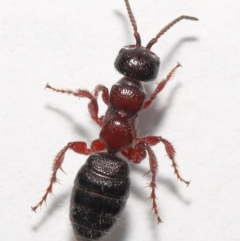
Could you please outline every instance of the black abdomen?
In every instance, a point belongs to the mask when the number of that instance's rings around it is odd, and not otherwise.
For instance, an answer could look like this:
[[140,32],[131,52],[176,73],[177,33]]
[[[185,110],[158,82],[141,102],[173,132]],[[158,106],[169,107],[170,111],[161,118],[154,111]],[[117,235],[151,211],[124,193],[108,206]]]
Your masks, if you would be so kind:
[[72,192],[70,208],[70,220],[71,220],[75,236],[77,241],[92,240],[97,240],[109,232],[121,214],[125,206],[129,193],[129,188],[130,184],[129,177],[129,168],[127,163],[117,156],[106,153],[95,153],[90,156],[84,165],[79,171],[75,179],[73,191]]

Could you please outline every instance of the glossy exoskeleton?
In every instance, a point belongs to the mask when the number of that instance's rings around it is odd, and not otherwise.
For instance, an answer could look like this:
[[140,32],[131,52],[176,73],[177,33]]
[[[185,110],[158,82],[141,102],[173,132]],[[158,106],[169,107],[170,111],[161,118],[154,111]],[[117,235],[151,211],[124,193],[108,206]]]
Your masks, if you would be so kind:
[[129,188],[130,184],[129,175],[129,168],[127,163],[123,160],[115,155],[112,155],[108,153],[95,153],[90,156],[79,171],[76,177],[71,197],[70,212],[70,217],[75,235],[77,240],[84,240],[84,238],[91,239],[98,239],[108,232],[118,219],[124,208],[129,194]]
[[[199,19],[184,15],[177,18],[166,26],[148,43],[146,47],[142,47],[140,36],[137,30],[137,26],[131,9],[128,0],[125,1],[130,20],[133,27],[136,44],[132,45],[126,46],[120,50],[114,64],[115,68],[125,76],[113,85],[109,93],[108,88],[102,85],[98,85],[91,94],[88,90],[79,89],[75,91],[54,88],[47,84],[46,88],[48,88],[56,92],[70,94],[74,96],[89,99],[88,110],[91,117],[101,128],[99,138],[93,141],[89,148],[86,143],[81,141],[71,142],[66,145],[57,155],[54,161],[50,183],[44,195],[38,204],[31,209],[34,211],[46,201],[47,197],[52,191],[53,184],[57,182],[57,171],[61,169],[65,154],[68,149],[80,154],[90,155],[86,162],[77,175],[71,197],[70,216],[75,236],[77,240],[96,240],[107,234],[119,217],[123,210],[129,193],[129,170],[128,165],[124,160],[117,156],[118,151],[131,162],[137,164],[144,160],[148,154],[151,178],[149,186],[151,190],[150,198],[152,202],[152,208],[159,224],[162,221],[160,217],[156,200],[156,177],[158,166],[156,157],[152,149],[153,146],[161,142],[165,147],[166,152],[172,163],[177,178],[188,185],[190,182],[185,180],[180,176],[175,159],[175,151],[171,143],[160,136],[139,136],[135,124],[139,112],[149,107],[171,78],[180,64],[178,63],[161,82],[159,82],[154,92],[149,96],[146,95],[142,82],[146,82],[155,80],[158,74],[160,65],[160,58],[150,50],[151,48],[165,32],[182,19],[195,20]],[[107,106],[107,110],[104,116],[98,116],[98,99],[99,92],[103,92],[101,96],[103,101]]]

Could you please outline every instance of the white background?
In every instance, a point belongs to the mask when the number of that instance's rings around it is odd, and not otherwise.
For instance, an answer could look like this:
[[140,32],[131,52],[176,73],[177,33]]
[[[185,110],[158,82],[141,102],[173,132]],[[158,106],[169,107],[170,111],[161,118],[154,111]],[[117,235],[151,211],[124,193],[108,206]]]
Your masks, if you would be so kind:
[[[189,188],[177,181],[161,144],[154,148],[159,161],[158,188],[157,194],[160,213],[164,223],[158,226],[151,210],[151,203],[146,200],[150,193],[149,188],[144,188],[149,183],[149,176],[142,177],[149,169],[147,159],[138,166],[131,165],[131,175],[132,183],[131,194],[123,216],[109,239],[116,241],[175,241],[240,240],[240,174],[240,93],[240,27],[240,6],[237,0],[220,1],[148,0],[130,0],[144,45],[165,25],[182,14],[198,17],[201,21],[197,22],[183,20],[166,33],[152,49],[162,60],[159,76],[156,82],[148,84],[146,90],[149,95],[156,85],[179,61],[183,66],[157,99],[154,105],[140,115],[138,127],[141,135],[151,134],[163,136],[174,144],[177,151],[177,160],[183,178],[192,180]],[[1,123],[0,142],[1,164],[0,188],[1,240],[68,241],[74,240],[68,215],[69,199],[73,181],[77,171],[87,158],[69,151],[62,166],[67,174],[59,173],[62,185],[55,185],[54,194],[36,214],[31,211],[30,206],[36,204],[48,184],[53,159],[57,152],[70,141],[79,140],[90,142],[98,137],[99,127],[90,119],[87,109],[88,100],[60,94],[44,89],[47,82],[56,87],[73,89],[82,88],[92,90],[98,84],[103,84],[110,88],[121,76],[114,68],[113,64],[118,51],[122,46],[135,43],[123,0],[108,1],[104,0],[40,0],[1,0],[0,5],[0,99]],[[101,104],[101,114],[107,108]]]

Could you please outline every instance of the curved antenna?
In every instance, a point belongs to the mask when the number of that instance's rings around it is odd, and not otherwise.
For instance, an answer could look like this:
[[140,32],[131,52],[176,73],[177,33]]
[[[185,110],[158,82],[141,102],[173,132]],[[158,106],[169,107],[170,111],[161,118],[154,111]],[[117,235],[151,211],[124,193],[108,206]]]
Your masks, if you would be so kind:
[[194,17],[184,15],[182,16],[181,16],[177,18],[171,22],[166,26],[157,34],[155,38],[154,38],[147,44],[146,49],[150,50],[153,44],[155,44],[162,35],[166,32],[174,25],[178,22],[184,19],[189,20],[198,21],[198,19]]
[[126,7],[128,12],[129,17],[134,31],[134,36],[136,40],[136,47],[140,47],[141,45],[141,39],[139,34],[137,30],[137,26],[136,21],[133,14],[128,0],[125,0]]

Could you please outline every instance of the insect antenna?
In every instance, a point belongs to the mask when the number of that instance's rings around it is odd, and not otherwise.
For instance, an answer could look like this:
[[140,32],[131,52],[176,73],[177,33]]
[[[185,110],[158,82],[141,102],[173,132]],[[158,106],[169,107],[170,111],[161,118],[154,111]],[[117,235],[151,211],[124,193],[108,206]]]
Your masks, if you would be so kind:
[[189,20],[198,21],[198,19],[194,17],[183,15],[179,17],[174,20],[167,25],[157,34],[155,38],[154,38],[147,44],[146,49],[150,50],[152,46],[153,45],[157,42],[160,37],[166,32],[174,25],[180,21],[184,19]]
[[132,11],[128,0],[125,0],[125,2],[128,13],[130,20],[131,21],[134,32],[134,36],[136,40],[136,47],[140,47],[141,45],[141,40],[140,35],[137,30],[137,26],[136,21],[135,19]]

